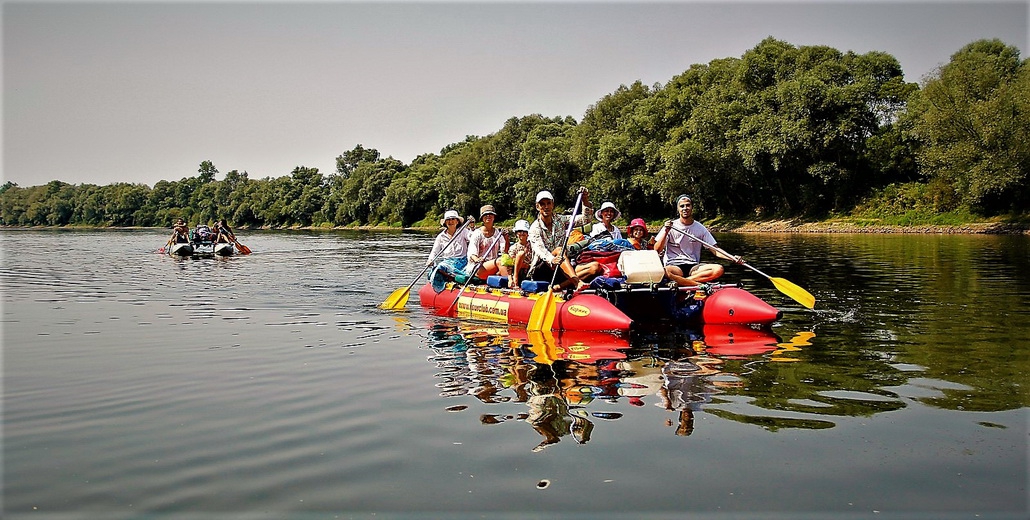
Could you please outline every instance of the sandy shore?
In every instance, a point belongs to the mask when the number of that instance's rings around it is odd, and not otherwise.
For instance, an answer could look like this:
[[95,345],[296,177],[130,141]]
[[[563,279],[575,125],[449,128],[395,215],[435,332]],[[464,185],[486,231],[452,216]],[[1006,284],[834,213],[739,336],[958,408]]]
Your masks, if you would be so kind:
[[790,220],[751,222],[739,224],[719,224],[707,225],[715,231],[750,233],[873,233],[912,234],[1030,234],[1030,226],[1005,223],[971,223],[954,226],[920,225],[916,226],[860,225],[854,223],[838,222],[817,222],[809,223]]

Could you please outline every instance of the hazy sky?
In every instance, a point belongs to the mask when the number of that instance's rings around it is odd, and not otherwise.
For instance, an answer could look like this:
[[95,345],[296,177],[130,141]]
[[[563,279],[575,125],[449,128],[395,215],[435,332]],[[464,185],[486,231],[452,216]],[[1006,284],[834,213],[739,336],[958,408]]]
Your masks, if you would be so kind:
[[769,35],[794,45],[823,45],[858,53],[881,50],[897,57],[910,81],[918,81],[967,43],[984,38],[999,38],[1028,57],[1028,2],[686,2],[652,3],[626,0],[621,2],[307,3],[243,2],[4,2],[2,14],[3,101],[3,178],[28,187],[56,179],[71,183],[154,182],[195,176],[200,162],[210,159],[221,173],[246,170],[253,179],[287,175],[297,166],[317,167],[325,175],[335,171],[335,157],[359,144],[408,163],[418,154],[435,152],[468,136],[495,133],[509,117],[535,114],[581,118],[588,106],[620,86],[640,80],[646,84],[665,83],[694,64],[741,55]]

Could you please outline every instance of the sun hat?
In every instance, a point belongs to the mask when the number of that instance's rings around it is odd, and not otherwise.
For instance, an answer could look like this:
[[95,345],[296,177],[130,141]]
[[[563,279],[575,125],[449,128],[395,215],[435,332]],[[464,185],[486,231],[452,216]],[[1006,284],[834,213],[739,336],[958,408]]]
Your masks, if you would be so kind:
[[615,210],[615,216],[612,220],[616,220],[621,217],[621,213],[612,202],[604,202],[601,207],[601,208],[595,211],[595,216],[598,221],[602,221],[601,213],[605,210],[609,208]]
[[481,218],[488,214],[492,214],[496,216],[496,213],[494,209],[494,205],[483,205],[480,210],[480,218]]
[[445,226],[446,221],[450,219],[456,219],[460,221],[461,217],[456,210],[446,210],[444,215],[440,222],[441,226]]
[[519,219],[514,225],[513,230],[516,232],[522,231],[529,232],[529,222],[523,219]]
[[536,202],[538,203],[544,199],[554,200],[554,198],[550,191],[544,190],[539,192],[536,196]]
[[640,227],[647,231],[647,226],[645,221],[641,218],[634,218],[630,223],[627,229],[628,231],[632,231],[632,229],[636,227]]

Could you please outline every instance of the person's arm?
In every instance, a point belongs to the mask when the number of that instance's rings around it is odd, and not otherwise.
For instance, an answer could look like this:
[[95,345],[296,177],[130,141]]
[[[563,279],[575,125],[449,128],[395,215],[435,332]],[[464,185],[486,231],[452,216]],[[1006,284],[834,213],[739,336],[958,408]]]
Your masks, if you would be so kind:
[[434,259],[442,249],[441,235],[437,235],[436,239],[434,240],[434,244],[432,249],[426,261],[426,265],[431,265]]
[[582,194],[582,217],[585,218],[585,222],[577,223],[578,226],[585,226],[591,222],[594,214],[594,210],[590,201],[588,188],[584,187],[579,187]]
[[509,276],[509,288],[517,288],[519,285],[519,273],[522,268],[527,267],[525,258],[527,253],[521,247],[514,257],[512,272]]
[[672,227],[672,221],[670,220],[665,222],[665,223],[654,239],[654,249],[660,251],[664,251],[665,249],[666,242],[669,238],[669,233]]
[[469,238],[468,250],[466,255],[467,261],[471,264],[475,264],[479,262],[481,258],[479,255],[480,248],[480,244],[484,235],[480,232],[473,232]]

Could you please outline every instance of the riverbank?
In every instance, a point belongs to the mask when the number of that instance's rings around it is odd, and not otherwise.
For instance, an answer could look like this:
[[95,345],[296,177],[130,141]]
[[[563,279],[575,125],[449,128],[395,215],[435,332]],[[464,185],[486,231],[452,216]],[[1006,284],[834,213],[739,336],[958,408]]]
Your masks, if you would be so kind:
[[746,222],[715,222],[707,226],[714,231],[749,233],[843,233],[884,234],[1030,234],[1030,225],[1014,223],[990,222],[967,223],[959,225],[915,225],[909,226],[887,225],[866,222],[840,221],[805,222],[794,220],[780,220],[778,221]]
[[[859,221],[830,221],[806,222],[798,220],[742,221],[716,219],[703,223],[714,232],[761,233],[829,233],[852,234],[1019,234],[1030,235],[1030,223],[996,222],[979,222],[954,225],[914,225],[908,226],[888,225]],[[377,225],[375,226],[338,226],[334,227],[314,226],[293,226],[278,228],[236,226],[237,231],[283,229],[321,231],[345,230],[386,231],[414,231],[437,232],[439,227],[424,226],[398,227]],[[107,227],[81,226],[0,226],[1,229],[164,229],[160,228],[111,226]],[[652,225],[648,227],[652,233],[658,232],[658,226]],[[512,224],[506,223],[498,226],[510,228]]]
[[[825,233],[856,234],[1030,234],[1030,224],[1005,222],[979,222],[956,225],[914,225],[908,226],[886,225],[865,221],[846,221],[842,220],[809,222],[796,220],[752,221],[718,220],[703,223],[714,232],[761,233]],[[344,229],[386,230],[394,228],[375,226],[363,226],[354,228],[333,228]],[[434,232],[440,228],[422,227],[410,227],[404,229]],[[657,225],[651,225],[648,230],[653,234],[660,229]]]

